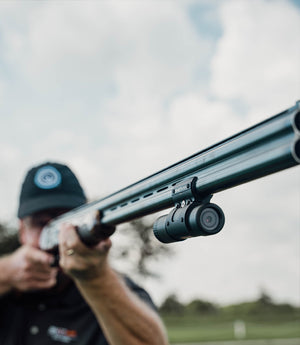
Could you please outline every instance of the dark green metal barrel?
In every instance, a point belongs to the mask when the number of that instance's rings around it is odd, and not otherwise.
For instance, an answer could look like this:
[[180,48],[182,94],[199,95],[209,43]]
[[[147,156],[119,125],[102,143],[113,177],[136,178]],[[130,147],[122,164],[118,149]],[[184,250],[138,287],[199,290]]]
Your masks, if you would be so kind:
[[200,197],[204,197],[262,177],[300,164],[300,101],[296,105],[264,121],[166,168],[105,198],[85,205],[67,213],[51,223],[49,231],[59,231],[52,228],[57,228],[60,223],[77,218],[81,218],[95,210],[101,210],[103,224],[115,225],[174,206],[172,191],[177,182],[193,177],[197,177],[196,189]]

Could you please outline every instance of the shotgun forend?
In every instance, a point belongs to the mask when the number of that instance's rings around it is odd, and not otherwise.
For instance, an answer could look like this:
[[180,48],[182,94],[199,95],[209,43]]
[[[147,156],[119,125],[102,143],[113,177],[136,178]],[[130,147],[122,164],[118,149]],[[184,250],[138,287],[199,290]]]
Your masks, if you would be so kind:
[[[102,236],[109,236],[116,225],[156,212],[175,206],[175,208],[167,218],[163,218],[170,225],[164,225],[162,219],[155,223],[155,233],[158,238],[163,237],[163,242],[169,242],[195,236],[216,233],[224,226],[224,216],[217,206],[208,206],[206,200],[210,195],[300,164],[300,100],[296,105],[247,129],[158,172],[100,200],[84,205],[65,214],[56,219],[43,229],[40,244],[41,248],[47,250],[57,244],[57,236],[61,222],[76,222],[76,219],[81,219],[81,224],[85,224],[82,220],[89,214],[95,217],[95,212],[99,211],[101,215],[98,226],[82,226],[81,236],[88,243],[90,234],[96,240]],[[192,187],[187,190],[183,186],[188,181],[193,181]],[[209,228],[214,219],[218,221],[210,232]],[[184,226],[180,225],[177,220],[183,218]],[[186,203],[194,204],[188,208]],[[169,222],[175,218],[177,223]]]

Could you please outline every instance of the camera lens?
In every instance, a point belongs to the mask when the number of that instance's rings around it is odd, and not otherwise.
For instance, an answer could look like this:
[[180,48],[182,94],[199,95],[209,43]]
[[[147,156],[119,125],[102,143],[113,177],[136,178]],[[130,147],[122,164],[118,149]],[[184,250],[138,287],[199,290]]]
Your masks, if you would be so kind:
[[201,213],[200,218],[200,223],[202,227],[205,231],[215,231],[219,224],[220,218],[218,214],[215,210],[215,209],[208,207],[209,208],[205,208]]

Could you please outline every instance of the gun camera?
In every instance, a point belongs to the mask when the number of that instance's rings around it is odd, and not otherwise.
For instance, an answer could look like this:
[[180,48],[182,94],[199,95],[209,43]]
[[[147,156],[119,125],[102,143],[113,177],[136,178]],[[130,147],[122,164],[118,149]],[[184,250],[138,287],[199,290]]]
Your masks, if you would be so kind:
[[154,224],[153,229],[155,237],[161,242],[166,243],[181,241],[191,237],[212,235],[220,232],[224,225],[225,221],[224,213],[220,207],[212,203],[200,204],[196,202],[187,202],[186,204],[175,207],[169,214],[159,217]]

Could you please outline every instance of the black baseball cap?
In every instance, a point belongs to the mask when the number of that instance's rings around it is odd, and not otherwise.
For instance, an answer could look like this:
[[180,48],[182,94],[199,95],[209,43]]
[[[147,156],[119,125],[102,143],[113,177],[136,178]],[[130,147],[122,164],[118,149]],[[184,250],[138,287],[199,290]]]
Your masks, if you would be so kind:
[[83,205],[87,200],[84,192],[77,178],[68,166],[59,163],[47,162],[32,168],[28,172],[22,185],[19,202],[18,216],[20,219],[40,211],[56,208],[71,209]]

